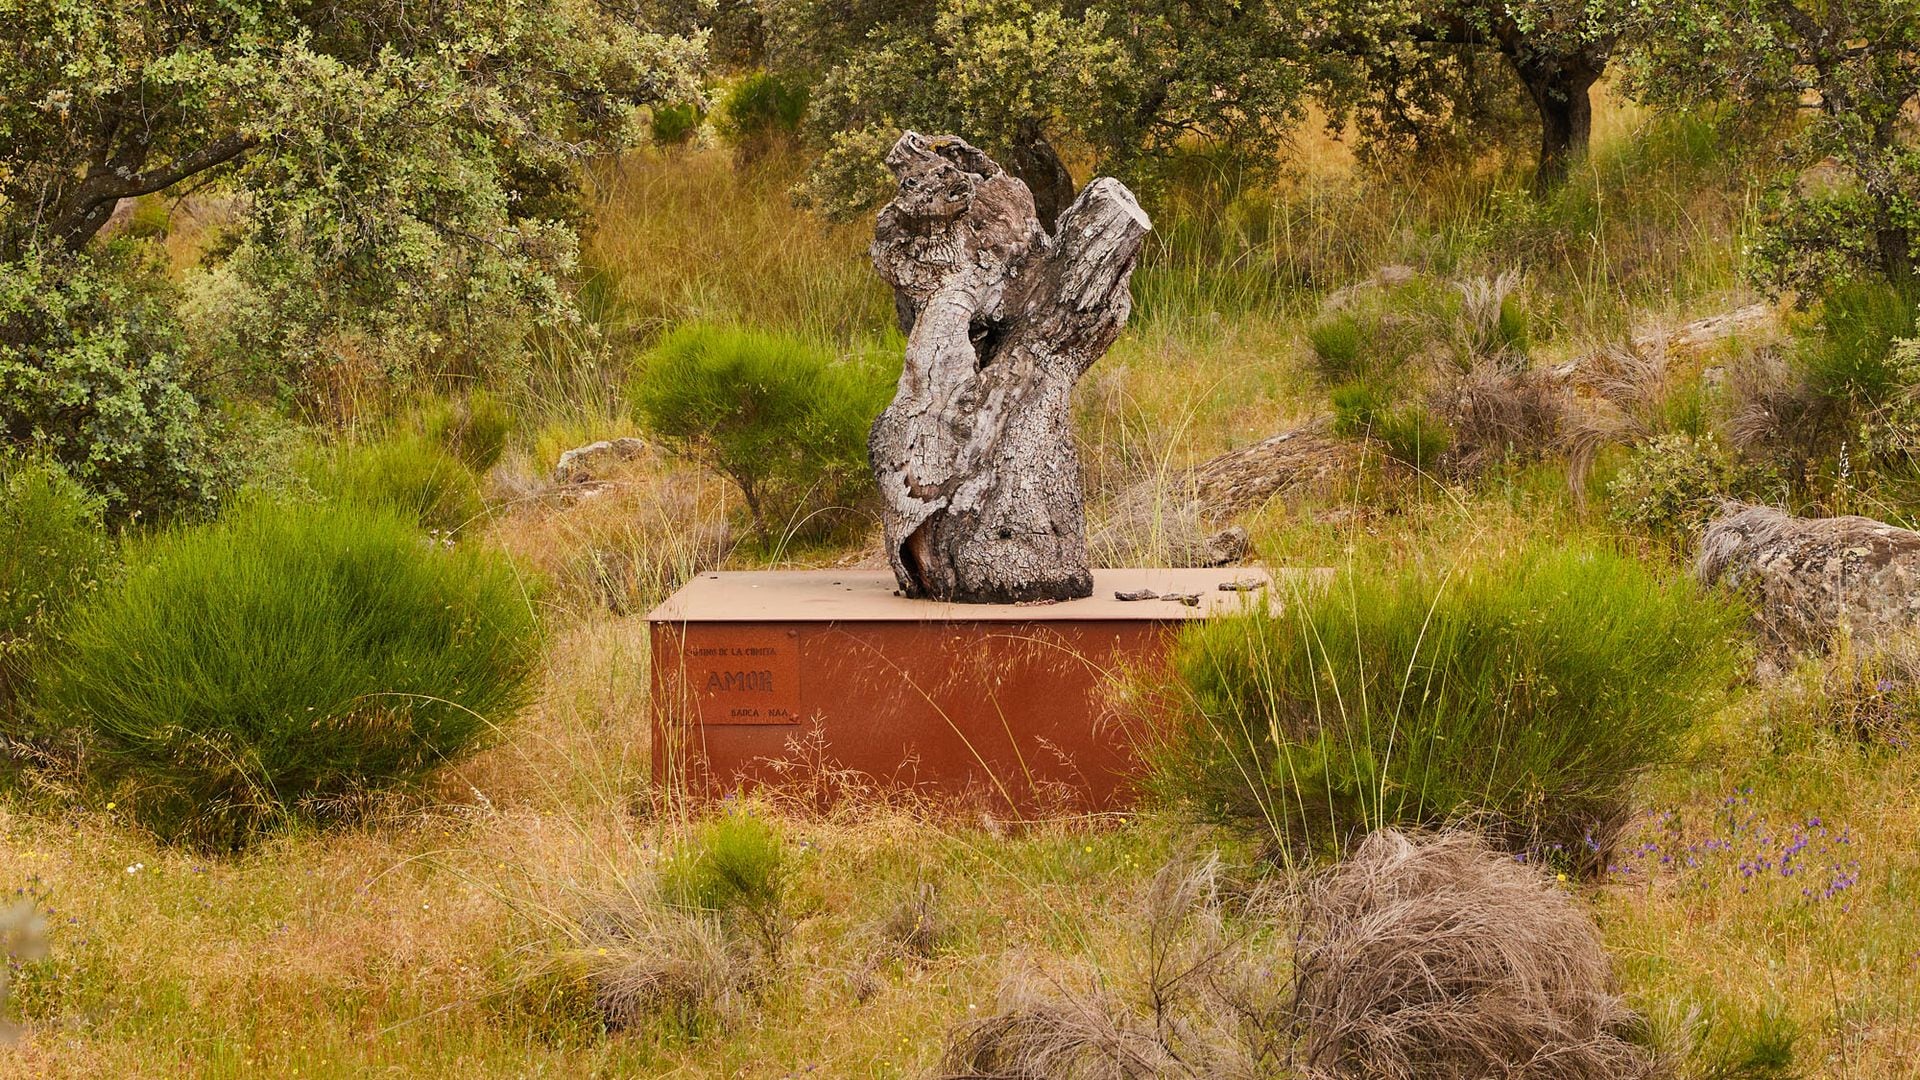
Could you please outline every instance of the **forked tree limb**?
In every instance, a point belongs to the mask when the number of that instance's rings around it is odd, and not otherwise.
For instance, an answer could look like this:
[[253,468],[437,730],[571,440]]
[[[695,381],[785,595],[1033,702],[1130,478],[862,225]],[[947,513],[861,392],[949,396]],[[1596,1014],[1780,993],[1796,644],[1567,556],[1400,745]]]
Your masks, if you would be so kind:
[[897,395],[872,427],[870,459],[883,495],[887,554],[904,593],[974,603],[1069,599],[1091,594],[1082,485],[1069,408],[1071,387],[1113,343],[1131,311],[1129,280],[1150,222],[1129,190],[1111,177],[1094,180],[1066,209],[1052,235],[1041,229],[1028,188],[980,151],[954,136],[926,137],[907,131],[887,155],[900,189],[879,215],[871,255],[877,270],[894,288],[908,346]]

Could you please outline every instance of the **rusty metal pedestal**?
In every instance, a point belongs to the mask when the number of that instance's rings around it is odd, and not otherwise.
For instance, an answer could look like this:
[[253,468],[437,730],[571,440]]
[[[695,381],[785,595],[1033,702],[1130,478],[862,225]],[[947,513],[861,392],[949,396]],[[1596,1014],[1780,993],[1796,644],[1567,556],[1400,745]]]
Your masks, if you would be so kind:
[[[1230,591],[1222,583],[1269,582],[1265,570],[1233,569],[1096,570],[1093,597],[1037,606],[953,604],[901,598],[885,571],[785,571],[702,573],[651,613],[653,776],[661,790],[704,797],[768,783],[830,799],[851,790],[907,791],[948,801],[976,802],[999,814],[1109,809],[1127,803],[1137,768],[1138,722],[1110,707],[1110,676],[1128,665],[1161,663],[1180,623],[1267,602],[1271,587]],[[1165,599],[1119,601],[1115,593],[1198,594],[1196,605]]]

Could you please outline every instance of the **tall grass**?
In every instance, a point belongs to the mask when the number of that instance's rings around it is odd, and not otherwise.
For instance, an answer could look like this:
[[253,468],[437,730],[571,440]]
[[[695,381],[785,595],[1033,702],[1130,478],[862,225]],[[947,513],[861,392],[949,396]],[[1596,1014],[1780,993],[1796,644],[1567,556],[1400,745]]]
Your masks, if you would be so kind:
[[112,546],[103,528],[103,500],[89,494],[57,464],[49,460],[21,459],[0,455],[0,734],[14,735],[17,705],[27,697],[35,671],[69,606],[84,597],[108,568]]
[[254,503],[237,508],[216,524],[161,536],[123,582],[74,612],[66,649],[47,675],[36,702],[50,721],[79,732],[102,777],[134,816],[160,834],[219,847],[235,845],[289,818],[344,813],[365,792],[415,781],[442,763],[472,751],[526,700],[539,653],[535,627],[518,579],[498,555],[430,547],[404,517],[345,508]]
[[404,434],[378,441],[339,447],[311,456],[305,464],[309,482],[315,491],[338,504],[398,514],[429,530],[449,536],[464,531],[484,518],[486,509],[476,478],[465,462],[441,442],[425,434]]
[[1607,550],[1534,545],[1506,555],[1467,557],[1445,574],[1353,566],[1322,590],[1290,598],[1283,614],[1214,621],[1187,631],[1175,655],[1175,709],[1166,741],[1154,749],[1154,786],[1162,796],[1192,804],[1212,818],[1256,825],[1301,848],[1340,849],[1361,832],[1394,825],[1435,826],[1473,818],[1519,849],[1592,852],[1604,846],[1625,810],[1629,786],[1647,769],[1672,757],[1688,730],[1732,679],[1738,655],[1739,612],[1731,603]]
[[1751,180],[1717,134],[1713,118],[1656,116],[1614,105],[1616,119],[1572,178],[1543,201],[1534,198],[1520,166],[1441,169],[1417,178],[1352,168],[1318,169],[1309,159],[1294,181],[1267,189],[1204,185],[1165,196],[1135,279],[1136,311],[1145,320],[1299,312],[1317,294],[1372,276],[1381,266],[1401,264],[1435,275],[1469,277],[1516,269],[1545,286],[1551,327],[1582,339],[1620,335],[1638,310],[1670,311],[1738,287],[1740,238],[1750,224]]
[[754,167],[738,168],[724,152],[701,152],[665,159],[652,155],[632,155],[595,177],[596,224],[583,253],[601,296],[596,303],[613,340],[646,342],[689,320],[753,325],[839,345],[882,335],[895,325],[891,294],[867,264],[868,225],[832,225],[791,205],[785,190],[798,176],[799,162],[774,156]]

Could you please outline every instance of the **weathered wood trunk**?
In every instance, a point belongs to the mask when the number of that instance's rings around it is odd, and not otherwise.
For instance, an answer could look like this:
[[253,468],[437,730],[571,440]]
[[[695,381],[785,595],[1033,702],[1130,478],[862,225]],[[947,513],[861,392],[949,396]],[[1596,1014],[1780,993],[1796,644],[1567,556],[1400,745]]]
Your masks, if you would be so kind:
[[886,545],[895,576],[906,594],[968,603],[1080,598],[1091,593],[1080,468],[1070,424],[1069,399],[1074,382],[1112,345],[1130,311],[1129,281],[1149,220],[1127,188],[1109,177],[1093,181],[1065,211],[1051,236],[1040,227],[1028,187],[960,138],[907,132],[886,158],[899,182],[898,194],[879,214],[871,255],[878,272],[892,285],[908,345],[898,392],[870,431],[869,456],[883,495]]

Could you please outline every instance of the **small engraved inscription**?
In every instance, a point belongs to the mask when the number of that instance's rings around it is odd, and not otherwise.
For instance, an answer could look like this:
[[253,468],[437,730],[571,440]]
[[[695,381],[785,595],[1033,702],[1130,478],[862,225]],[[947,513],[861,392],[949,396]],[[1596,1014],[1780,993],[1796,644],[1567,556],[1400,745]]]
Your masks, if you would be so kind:
[[714,626],[689,636],[683,655],[687,679],[697,701],[702,724],[797,724],[800,698],[798,639],[788,631],[752,626],[728,627]]

